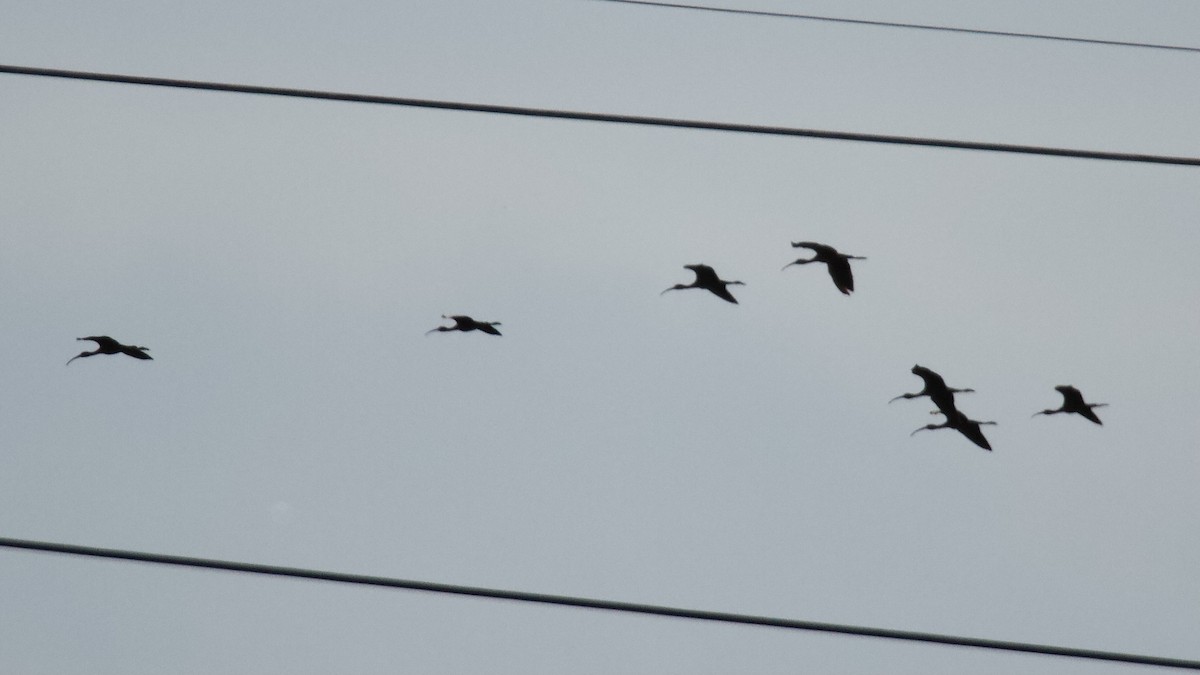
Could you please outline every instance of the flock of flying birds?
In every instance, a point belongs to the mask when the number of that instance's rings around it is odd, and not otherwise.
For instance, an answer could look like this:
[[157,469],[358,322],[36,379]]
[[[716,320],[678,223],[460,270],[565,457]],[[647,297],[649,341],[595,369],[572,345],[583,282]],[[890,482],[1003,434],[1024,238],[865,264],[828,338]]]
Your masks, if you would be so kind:
[[[912,431],[911,436],[922,430],[955,429],[981,448],[991,451],[991,445],[981,431],[982,425],[996,425],[995,421],[979,421],[971,419],[956,407],[954,394],[974,392],[971,388],[950,388],[941,375],[926,367],[914,365],[910,372],[922,378],[925,387],[919,392],[902,394],[888,401],[929,397],[938,409],[930,413],[945,416],[945,423],[929,424]],[[817,262],[825,264],[836,288],[846,296],[854,292],[854,281],[849,261],[866,259],[842,253],[830,246],[813,242],[792,242],[792,248],[805,248],[814,252],[813,257],[798,259],[781,268]],[[703,289],[730,303],[739,303],[727,286],[744,285],[742,281],[722,280],[713,268],[702,263],[683,266],[693,272],[696,278],[689,284],[676,284],[664,290],[660,295],[672,290]],[[1103,425],[1093,409],[1107,404],[1086,403],[1080,391],[1069,384],[1054,387],[1064,397],[1060,408],[1040,410],[1033,416],[1066,413],[1078,414],[1098,425]],[[151,360],[147,347],[125,345],[108,336],[90,336],[76,339],[96,342],[96,350],[82,352],[68,361],[100,354],[111,355],[121,353],[142,360]],[[500,337],[499,322],[478,321],[467,315],[442,315],[454,322],[454,326],[438,326],[426,332],[479,331]]]

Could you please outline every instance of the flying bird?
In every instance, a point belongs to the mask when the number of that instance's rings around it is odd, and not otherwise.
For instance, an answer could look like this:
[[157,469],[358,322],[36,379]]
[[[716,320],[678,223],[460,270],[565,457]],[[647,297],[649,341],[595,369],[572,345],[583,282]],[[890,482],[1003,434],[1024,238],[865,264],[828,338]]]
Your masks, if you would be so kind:
[[455,326],[439,326],[426,332],[425,335],[435,332],[459,331],[466,332],[477,330],[493,335],[500,336],[500,331],[494,327],[502,324],[499,322],[485,322],[477,321],[468,316],[462,315],[442,315],[442,319],[450,319],[455,322]]
[[792,248],[808,248],[814,252],[814,257],[807,259],[798,259],[784,266],[781,271],[792,265],[801,265],[814,262],[825,263],[835,285],[843,294],[850,295],[854,289],[854,282],[849,260],[865,260],[865,257],[849,255],[841,253],[831,246],[812,242],[792,242]]
[[97,345],[97,349],[89,352],[85,351],[67,361],[67,366],[72,361],[78,358],[93,356],[99,354],[113,354],[122,353],[135,358],[145,360],[152,360],[151,356],[146,353],[148,347],[140,347],[121,344],[113,338],[106,336],[89,336],[76,339],[82,341],[94,341]]
[[715,295],[733,304],[739,304],[735,297],[728,291],[727,286],[732,285],[746,285],[741,281],[727,281],[720,279],[712,267],[702,264],[684,265],[684,268],[692,270],[697,278],[690,284],[677,284],[663,291],[660,295],[672,290],[678,290],[692,288],[707,289]]
[[1076,413],[1099,425],[1104,424],[1091,409],[1108,405],[1104,403],[1089,404],[1084,401],[1082,394],[1077,388],[1069,385],[1059,385],[1054,388],[1061,393],[1064,400],[1062,405],[1057,409],[1047,409],[1037,412],[1032,416],[1043,415],[1048,415],[1060,413]]
[[941,412],[949,417],[953,416],[957,411],[954,401],[954,393],[974,393],[973,389],[968,388],[962,389],[948,387],[941,375],[927,368],[919,365],[914,365],[911,372],[924,380],[924,388],[918,393],[906,393],[889,400],[889,404],[899,399],[910,399],[929,396]]
[[996,425],[995,421],[978,421],[969,419],[965,414],[955,409],[952,414],[943,413],[947,418],[946,422],[939,424],[930,424],[914,430],[910,436],[922,430],[932,430],[946,428],[957,430],[976,445],[988,451],[992,450],[990,444],[983,434],[980,428],[981,425]]

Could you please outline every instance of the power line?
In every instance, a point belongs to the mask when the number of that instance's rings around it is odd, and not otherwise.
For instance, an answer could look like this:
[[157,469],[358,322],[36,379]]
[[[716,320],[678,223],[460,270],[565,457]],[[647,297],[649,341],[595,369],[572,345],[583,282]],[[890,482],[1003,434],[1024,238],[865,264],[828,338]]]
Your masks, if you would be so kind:
[[489,598],[711,621],[914,641],[1088,659],[1200,670],[1200,661],[976,638],[739,614],[548,594],[504,590],[268,565],[35,541],[0,537],[0,546],[4,547],[75,555],[317,580]]
[[900,136],[694,120],[471,103],[239,84],[17,66],[0,64],[0,73],[141,85],[289,97],[512,115],[665,127],[700,129],[766,135],[818,138],[823,139],[1052,156],[1114,161],[1195,166],[1200,166],[1200,158],[1133,153],[1108,152],[1039,146],[966,141],[922,137]]
[[653,0],[601,0],[609,2],[669,8],[698,10],[723,13],[796,19],[883,27],[917,29],[980,35],[1037,39],[1090,44],[1169,50],[1200,53],[1200,48],[1194,47],[1123,41],[1093,39],[1030,33],[961,28],[948,26],[854,19],[803,14],[727,8],[699,5],[664,2]]

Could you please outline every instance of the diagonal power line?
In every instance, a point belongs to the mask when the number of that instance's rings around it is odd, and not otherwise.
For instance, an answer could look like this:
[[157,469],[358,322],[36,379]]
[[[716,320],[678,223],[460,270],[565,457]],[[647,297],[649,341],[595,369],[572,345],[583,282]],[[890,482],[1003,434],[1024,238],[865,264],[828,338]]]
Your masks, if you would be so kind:
[[447,101],[253,85],[17,66],[0,64],[0,73],[164,87],[313,99],[511,115],[680,128],[877,143],[1116,161],[1193,166],[1200,166],[1200,158],[1193,157],[1099,151],[1039,146],[823,130],[617,114]]
[[648,0],[602,0],[609,2],[656,7],[697,10],[722,13],[840,23],[881,27],[915,29],[992,36],[1026,38],[1100,45],[1145,48],[1200,53],[1200,48],[1196,47],[1125,41],[1094,39],[1031,33],[962,28],[947,26],[846,18],[757,10],[750,10]]
[[0,547],[132,561],[355,584],[507,600],[700,620],[913,641],[1145,665],[1200,670],[1200,661],[957,636],[801,620],[797,620],[558,595],[495,589],[268,565],[45,542],[0,537]]

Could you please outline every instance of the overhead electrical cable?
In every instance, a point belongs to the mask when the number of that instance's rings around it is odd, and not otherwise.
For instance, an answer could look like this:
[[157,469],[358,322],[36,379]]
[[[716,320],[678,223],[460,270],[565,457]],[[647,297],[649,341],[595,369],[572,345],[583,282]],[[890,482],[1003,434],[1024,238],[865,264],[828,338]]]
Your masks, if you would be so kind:
[[789,127],[732,123],[512,106],[358,94],[328,91],[226,83],[6,65],[0,64],[0,73],[164,87],[364,103],[436,109],[652,126],[711,130],[755,134],[919,146],[1129,162],[1200,166],[1200,158],[1134,153],[1127,153],[917,137],[808,129]]
[[1163,657],[918,632],[720,612],[559,595],[495,589],[250,563],[26,540],[0,537],[0,547],[83,556],[307,579],[498,599],[710,621],[903,640],[1126,663],[1200,670],[1200,661]]
[[601,0],[609,2],[667,8],[697,10],[723,13],[781,18],[895,28],[916,29],[992,36],[1025,38],[1113,46],[1131,47],[1200,53],[1200,47],[1179,46],[1151,43],[1083,38],[1031,33],[964,28],[947,26],[846,18],[757,10],[751,10],[667,2],[655,0]]

